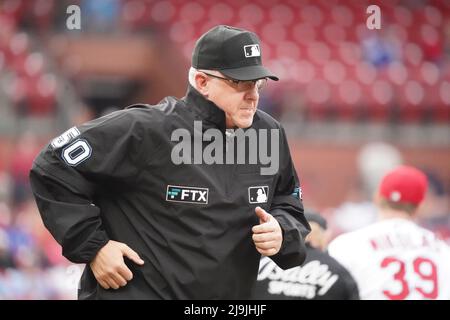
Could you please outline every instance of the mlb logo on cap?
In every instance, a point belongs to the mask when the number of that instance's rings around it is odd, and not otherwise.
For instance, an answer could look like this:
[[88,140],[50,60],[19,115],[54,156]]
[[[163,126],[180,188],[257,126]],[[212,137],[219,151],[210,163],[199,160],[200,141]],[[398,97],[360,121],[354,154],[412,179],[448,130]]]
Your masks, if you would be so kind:
[[260,49],[258,44],[254,44],[250,45],[244,46],[245,57],[247,58],[252,57],[258,57],[262,54],[260,54]]

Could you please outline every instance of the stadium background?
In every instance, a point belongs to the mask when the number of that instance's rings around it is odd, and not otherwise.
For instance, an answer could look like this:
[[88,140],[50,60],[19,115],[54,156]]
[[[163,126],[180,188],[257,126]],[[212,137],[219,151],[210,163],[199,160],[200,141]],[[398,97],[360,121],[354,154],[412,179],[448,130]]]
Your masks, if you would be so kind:
[[[290,146],[301,181],[305,206],[319,210],[328,218],[333,236],[362,226],[374,220],[374,209],[369,201],[381,174],[393,166],[402,163],[414,165],[428,172],[431,187],[418,221],[450,242],[450,0],[397,0],[375,1],[353,0],[257,0],[246,2],[235,0],[216,1],[150,0],[75,0],[67,1],[45,0],[0,0],[0,299],[72,299],[76,297],[76,285],[82,266],[72,264],[61,256],[61,250],[43,226],[29,189],[28,174],[33,158],[48,141],[70,127],[137,102],[156,103],[166,95],[183,96],[187,83],[187,72],[195,39],[216,24],[227,24],[252,30],[261,37],[264,63],[283,80],[278,83],[271,82],[261,96],[260,107],[282,122],[290,138]],[[381,30],[368,30],[366,7],[376,3],[381,9]],[[69,30],[66,25],[68,6],[74,4],[81,8],[81,30]]]

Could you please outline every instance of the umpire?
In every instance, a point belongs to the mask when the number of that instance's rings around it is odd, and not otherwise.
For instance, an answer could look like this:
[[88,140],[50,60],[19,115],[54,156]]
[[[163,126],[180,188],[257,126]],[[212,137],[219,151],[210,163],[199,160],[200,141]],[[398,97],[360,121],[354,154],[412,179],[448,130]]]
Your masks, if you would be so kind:
[[[299,183],[290,155],[284,131],[278,122],[257,108],[260,91],[268,79],[279,80],[262,65],[259,39],[254,33],[228,26],[218,26],[205,33],[197,42],[193,53],[187,95],[181,99],[167,97],[155,106],[135,105],[70,129],[49,143],[35,160],[30,175],[33,192],[45,225],[62,247],[62,254],[72,262],[87,264],[80,282],[79,299],[247,299],[256,280],[260,255],[270,256],[281,268],[289,268],[302,263],[305,258],[304,238],[310,229],[304,217]],[[230,137],[239,130],[262,132],[278,130],[277,147],[268,139],[272,153],[279,147],[278,171],[270,175],[261,175],[262,161],[238,163],[190,163],[191,155],[182,154],[187,163],[174,163],[172,155],[176,144],[172,135],[178,128],[194,137],[211,128],[222,134],[224,151],[228,150]],[[194,121],[202,124],[200,132]],[[193,144],[192,150],[198,150],[198,145]],[[204,138],[200,147],[206,148]],[[245,146],[247,151],[253,147],[249,144]]]

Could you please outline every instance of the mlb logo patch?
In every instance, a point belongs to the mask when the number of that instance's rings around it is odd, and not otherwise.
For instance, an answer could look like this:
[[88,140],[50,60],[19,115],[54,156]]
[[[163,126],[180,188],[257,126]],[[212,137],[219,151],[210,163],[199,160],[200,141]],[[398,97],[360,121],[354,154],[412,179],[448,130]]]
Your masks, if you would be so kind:
[[209,188],[203,188],[183,186],[168,185],[166,195],[166,201],[179,202],[191,203],[198,204],[208,204],[208,198]]
[[268,201],[269,191],[269,187],[267,186],[257,186],[253,187],[249,187],[248,189],[249,203],[252,204],[267,203]]
[[258,57],[261,55],[259,45],[257,44],[252,44],[254,45],[250,45],[244,46],[245,57],[247,58],[252,57]]

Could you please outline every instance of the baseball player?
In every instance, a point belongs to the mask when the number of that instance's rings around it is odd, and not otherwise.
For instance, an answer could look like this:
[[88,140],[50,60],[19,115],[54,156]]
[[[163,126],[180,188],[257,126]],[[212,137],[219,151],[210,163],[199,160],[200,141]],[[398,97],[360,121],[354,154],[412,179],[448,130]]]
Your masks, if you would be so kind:
[[450,248],[433,233],[418,226],[413,220],[418,208],[425,196],[427,187],[427,180],[425,174],[417,169],[409,166],[400,166],[386,174],[383,178],[379,186],[375,201],[378,208],[378,222],[358,230],[339,236],[329,244],[329,253],[346,267],[354,277],[358,285],[361,299],[379,299],[394,300],[417,299],[450,299]]

